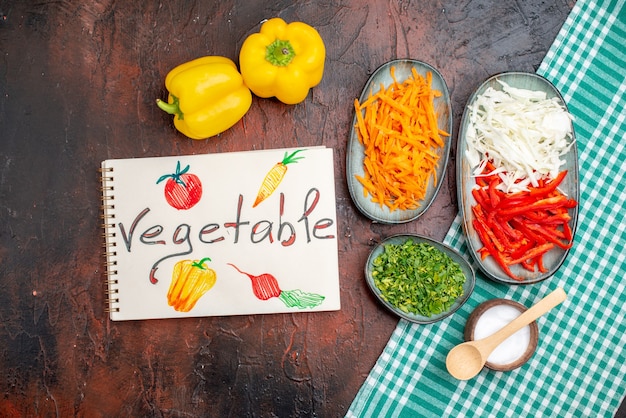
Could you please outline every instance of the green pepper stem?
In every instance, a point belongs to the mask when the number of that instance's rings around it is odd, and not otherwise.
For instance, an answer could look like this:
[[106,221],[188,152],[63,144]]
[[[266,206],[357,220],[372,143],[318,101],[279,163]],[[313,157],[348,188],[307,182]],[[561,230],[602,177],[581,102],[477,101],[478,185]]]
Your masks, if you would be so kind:
[[192,266],[199,268],[203,270],[206,270],[206,268],[203,264],[207,261],[211,261],[212,260],[208,257],[206,257],[196,262],[194,262],[193,261]]
[[266,47],[266,53],[265,57],[267,61],[276,66],[285,66],[289,65],[295,56],[295,52],[291,44],[288,40],[276,40]]
[[156,101],[158,107],[169,114],[176,115],[180,120],[184,120],[184,115],[180,109],[179,104],[179,100],[176,96],[172,96],[173,100],[173,103],[168,103],[158,99]]

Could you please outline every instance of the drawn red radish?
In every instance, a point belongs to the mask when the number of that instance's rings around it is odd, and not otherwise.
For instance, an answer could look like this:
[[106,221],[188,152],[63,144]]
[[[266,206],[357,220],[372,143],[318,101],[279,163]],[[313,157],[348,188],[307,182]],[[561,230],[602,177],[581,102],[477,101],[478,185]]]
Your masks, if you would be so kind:
[[180,161],[177,161],[176,173],[163,175],[157,180],[157,184],[167,179],[164,192],[167,203],[176,209],[181,210],[189,209],[198,203],[202,195],[202,185],[200,179],[194,174],[188,173],[190,167],[188,164],[181,172],[180,165]]
[[286,291],[280,289],[277,279],[273,275],[266,273],[256,276],[243,271],[233,264],[226,263],[234,268],[240,273],[245,275],[250,278],[254,295],[259,299],[264,301],[274,297],[278,298],[288,307],[296,307],[302,309],[315,307],[321,304],[325,297],[317,294],[304,292],[298,289],[294,290]]

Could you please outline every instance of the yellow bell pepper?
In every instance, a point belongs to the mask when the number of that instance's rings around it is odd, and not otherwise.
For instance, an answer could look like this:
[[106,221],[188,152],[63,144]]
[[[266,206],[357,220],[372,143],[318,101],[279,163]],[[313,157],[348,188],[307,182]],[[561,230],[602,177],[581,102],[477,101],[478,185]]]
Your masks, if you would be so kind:
[[157,99],[157,104],[161,109],[174,116],[174,125],[180,132],[193,139],[204,139],[214,136],[227,130],[240,120],[248,111],[252,102],[252,95],[248,87],[244,85],[242,77],[233,61],[225,57],[217,56],[206,56],[187,62],[176,67],[167,74],[165,81],[165,85],[169,92],[168,102]]
[[325,45],[320,35],[313,27],[301,22],[293,22],[289,24],[279,18],[272,18],[261,25],[260,32],[248,36],[242,46],[239,58],[240,70],[245,83],[255,95],[265,98],[274,97],[286,104],[295,104],[301,102],[307,97],[309,89],[319,84],[323,75],[325,56]]
[[187,312],[191,310],[202,296],[215,285],[217,277],[214,270],[205,265],[206,261],[211,261],[208,257],[201,260],[181,260],[175,264],[172,275],[172,281],[169,288],[167,296],[169,305],[173,307],[176,311]]

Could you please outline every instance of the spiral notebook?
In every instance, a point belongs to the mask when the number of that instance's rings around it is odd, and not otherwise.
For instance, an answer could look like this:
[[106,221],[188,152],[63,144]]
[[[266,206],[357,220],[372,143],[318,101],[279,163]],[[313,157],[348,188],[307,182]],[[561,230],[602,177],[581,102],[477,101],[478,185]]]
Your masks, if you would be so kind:
[[329,311],[340,309],[333,150],[325,147],[310,147],[197,155],[105,160],[101,163],[103,222],[106,265],[107,305],[111,321],[165,318]]

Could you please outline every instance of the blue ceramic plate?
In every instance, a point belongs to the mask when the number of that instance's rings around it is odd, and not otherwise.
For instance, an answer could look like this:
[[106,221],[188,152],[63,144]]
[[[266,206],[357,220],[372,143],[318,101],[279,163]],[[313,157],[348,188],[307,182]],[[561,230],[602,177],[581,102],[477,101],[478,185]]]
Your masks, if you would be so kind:
[[359,211],[372,220],[383,223],[394,224],[408,222],[416,219],[427,210],[436,196],[442,183],[449,157],[452,134],[452,114],[450,98],[447,86],[442,76],[436,69],[425,63],[409,59],[402,59],[388,62],[377,69],[369,79],[364,88],[359,100],[362,104],[369,97],[370,92],[375,93],[380,90],[380,85],[388,86],[393,83],[390,73],[390,68],[394,66],[397,81],[402,82],[411,76],[413,67],[424,78],[429,71],[432,75],[432,88],[441,92],[441,96],[435,99],[434,104],[437,115],[438,127],[449,133],[450,137],[442,137],[445,142],[445,146],[439,150],[439,164],[436,172],[438,183],[434,184],[432,177],[426,195],[419,208],[412,210],[396,210],[392,212],[386,207],[372,202],[369,195],[365,196],[363,187],[354,175],[364,176],[363,160],[365,156],[364,147],[359,141],[355,126],[357,121],[355,113],[348,143],[346,168],[347,174],[347,182],[352,199]]
[[[545,92],[548,98],[556,97],[567,110],[567,107],[559,91],[545,78],[533,73],[515,72],[508,72],[495,75],[486,80],[474,93],[469,99],[461,121],[457,147],[457,188],[459,209],[463,217],[463,227],[467,240],[469,251],[482,272],[489,278],[497,282],[509,284],[530,284],[542,281],[553,275],[559,268],[567,257],[569,250],[565,250],[558,247],[554,248],[544,255],[543,260],[547,273],[531,272],[518,265],[511,267],[512,272],[524,280],[519,281],[509,278],[490,256],[482,260],[477,251],[481,248],[482,244],[472,224],[473,215],[471,208],[476,203],[471,192],[476,180],[471,176],[476,166],[471,166],[466,156],[467,145],[466,134],[470,122],[468,109],[478,97],[491,87],[497,90],[502,90],[499,79],[512,87]],[[571,126],[573,144],[564,158],[565,163],[560,170],[568,170],[568,174],[558,188],[569,197],[580,201],[579,195],[578,156],[574,130]],[[576,228],[578,213],[578,206],[569,210],[571,218],[570,224],[573,234]]]
[[[368,258],[365,268],[365,275],[367,283],[370,289],[379,301],[389,310],[400,317],[412,322],[420,324],[430,324],[442,320],[457,311],[468,299],[474,290],[475,282],[475,276],[474,271],[469,263],[455,250],[448,246],[426,237],[413,234],[392,235],[380,243],[373,249]],[[455,262],[460,266],[465,277],[464,292],[447,311],[428,317],[404,312],[385,300],[376,285],[372,273],[374,260],[384,252],[384,246],[390,244],[401,245],[410,239],[415,243],[428,243],[440,251],[446,254]]]

